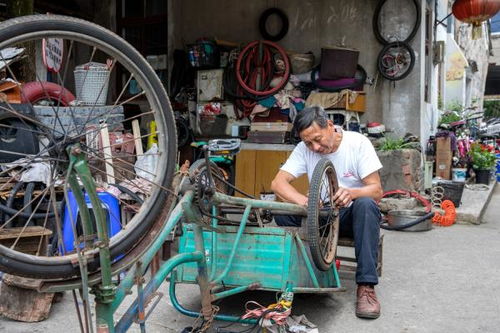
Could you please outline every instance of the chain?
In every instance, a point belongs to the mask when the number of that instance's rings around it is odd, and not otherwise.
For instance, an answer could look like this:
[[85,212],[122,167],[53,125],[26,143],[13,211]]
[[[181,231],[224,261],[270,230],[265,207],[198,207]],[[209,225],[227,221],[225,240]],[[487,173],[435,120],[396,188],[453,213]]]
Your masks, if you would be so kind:
[[217,305],[212,305],[212,312],[210,318],[207,320],[203,320],[202,324],[200,328],[196,328],[203,317],[202,316],[200,312],[200,314],[197,318],[193,324],[193,328],[190,333],[203,333],[207,331],[211,326],[216,316],[220,309]]

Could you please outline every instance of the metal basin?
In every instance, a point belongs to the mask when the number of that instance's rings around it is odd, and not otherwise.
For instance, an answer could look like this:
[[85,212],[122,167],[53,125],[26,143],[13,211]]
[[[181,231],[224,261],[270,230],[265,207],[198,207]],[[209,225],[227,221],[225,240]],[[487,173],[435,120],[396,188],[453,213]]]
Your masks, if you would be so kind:
[[[388,212],[388,218],[387,223],[392,227],[398,227],[410,223],[423,216],[427,214],[427,213],[423,211],[407,210],[393,210]],[[432,222],[430,218],[408,228],[402,230],[405,231],[426,231],[432,229]]]

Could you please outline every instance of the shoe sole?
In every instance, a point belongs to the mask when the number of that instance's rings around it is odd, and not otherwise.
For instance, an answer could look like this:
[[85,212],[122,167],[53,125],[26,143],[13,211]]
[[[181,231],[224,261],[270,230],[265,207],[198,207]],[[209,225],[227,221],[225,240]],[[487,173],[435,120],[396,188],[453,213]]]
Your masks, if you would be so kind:
[[377,319],[380,315],[380,313],[360,313],[356,312],[356,316],[359,318],[372,319]]

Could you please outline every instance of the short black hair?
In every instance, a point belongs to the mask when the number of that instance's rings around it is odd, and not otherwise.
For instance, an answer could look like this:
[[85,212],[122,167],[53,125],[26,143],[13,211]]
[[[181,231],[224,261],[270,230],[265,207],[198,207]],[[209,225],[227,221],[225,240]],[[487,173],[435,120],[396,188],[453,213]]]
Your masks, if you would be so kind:
[[328,125],[328,117],[324,109],[320,106],[310,106],[312,107],[307,107],[302,110],[298,112],[294,122],[294,127],[298,135],[304,130],[311,126],[315,123],[321,128],[326,128]]

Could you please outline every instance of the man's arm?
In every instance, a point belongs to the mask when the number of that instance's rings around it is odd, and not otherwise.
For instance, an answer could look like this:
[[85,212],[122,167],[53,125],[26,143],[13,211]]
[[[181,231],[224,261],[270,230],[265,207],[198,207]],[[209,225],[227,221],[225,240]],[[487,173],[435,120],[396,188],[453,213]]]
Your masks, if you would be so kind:
[[354,200],[360,197],[368,197],[372,198],[377,201],[381,199],[383,194],[380,178],[378,171],[375,171],[362,179],[364,186],[360,188],[339,188],[335,195],[333,199],[336,204],[341,207],[345,207],[349,205],[353,199]]
[[289,202],[305,206],[307,206],[308,201],[308,197],[298,192],[290,183],[296,178],[291,174],[280,169],[271,184],[271,190],[283,200]]

